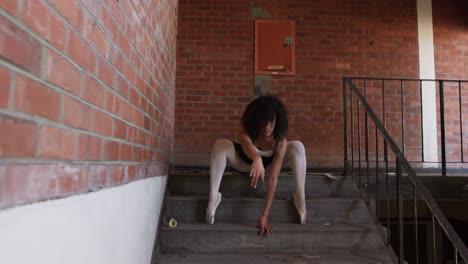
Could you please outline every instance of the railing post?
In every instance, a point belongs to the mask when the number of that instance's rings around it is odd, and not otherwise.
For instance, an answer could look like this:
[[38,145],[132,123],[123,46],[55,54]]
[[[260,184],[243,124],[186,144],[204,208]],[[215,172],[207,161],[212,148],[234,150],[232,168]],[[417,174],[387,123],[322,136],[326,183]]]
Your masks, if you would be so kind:
[[359,183],[359,187],[361,190],[362,186],[362,182],[361,163],[361,134],[360,115],[360,108],[361,102],[358,97],[357,103],[356,104],[357,114],[357,118],[358,128],[357,126],[358,133],[357,137],[358,143],[358,165]]
[[401,110],[400,108],[401,116],[401,143],[403,155],[405,154],[405,132],[404,134],[405,129],[404,124],[405,124],[404,119],[404,102],[405,104],[404,97],[404,84],[403,80],[400,80],[401,84],[400,89],[400,102]]
[[379,149],[378,134],[377,125],[375,128],[375,143],[376,151],[375,149],[376,155],[376,198],[376,202],[377,222],[380,222],[379,218],[380,214],[379,209],[380,211],[379,200],[380,202],[379,191]]
[[348,115],[347,110],[347,86],[346,81],[347,81],[346,77],[343,77],[343,114],[344,134],[344,165],[345,175],[348,175],[349,171],[348,164],[348,128],[347,119]]
[[414,220],[415,238],[415,255],[416,261],[415,259],[415,264],[419,264],[419,248],[418,229],[418,217],[417,200],[416,189],[415,185],[412,185],[413,202],[414,210]]
[[384,137],[384,151],[385,171],[385,184],[386,190],[387,210],[387,245],[390,245],[390,233],[391,235],[390,228],[390,203],[389,184],[389,180],[388,161],[388,148],[386,139]]
[[[365,150],[366,170],[366,179],[367,181],[366,186],[368,197],[367,195],[368,201],[367,200],[368,204],[370,201],[369,174],[369,138],[368,119],[368,113],[364,108],[365,112]],[[366,80],[364,80],[364,97],[367,101],[367,93]]]
[[462,100],[462,96],[461,83],[459,80],[458,85],[459,103],[459,120],[460,126],[459,124],[460,137],[461,155],[461,162],[464,163],[464,153],[463,148],[464,144],[463,139],[463,117]]
[[398,227],[398,231],[399,261],[400,264],[404,263],[404,234],[403,230],[404,226],[403,217],[403,210],[402,189],[402,178],[401,163],[398,157],[397,156],[396,163],[396,180],[397,184],[396,188],[397,202]]
[[353,102],[353,92],[350,88],[349,97],[350,95],[350,109],[351,133],[351,174],[353,174],[353,179],[354,177],[354,121]]
[[440,109],[440,117],[441,137],[441,143],[442,151],[441,149],[442,161],[442,175],[446,177],[446,169],[447,171],[446,164],[446,146],[445,125],[445,115],[444,94],[444,89],[443,82],[441,79],[439,82],[439,89]]
[[423,117],[423,101],[422,86],[422,82],[423,81],[419,80],[419,87],[420,105],[420,118],[421,136],[421,161],[423,162],[425,161],[424,152],[424,140]]

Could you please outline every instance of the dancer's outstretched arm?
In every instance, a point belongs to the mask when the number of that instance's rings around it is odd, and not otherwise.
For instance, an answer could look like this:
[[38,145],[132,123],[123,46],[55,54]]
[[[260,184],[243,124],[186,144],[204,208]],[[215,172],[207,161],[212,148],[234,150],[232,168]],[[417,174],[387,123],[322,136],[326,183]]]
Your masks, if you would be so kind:
[[284,139],[277,144],[274,156],[270,173],[267,182],[267,186],[265,202],[264,209],[262,214],[259,218],[257,223],[257,227],[261,229],[259,234],[261,237],[265,232],[268,236],[272,230],[272,226],[268,222],[268,218],[272,203],[276,190],[278,179],[281,169],[286,151],[287,147],[287,141],[288,140]]

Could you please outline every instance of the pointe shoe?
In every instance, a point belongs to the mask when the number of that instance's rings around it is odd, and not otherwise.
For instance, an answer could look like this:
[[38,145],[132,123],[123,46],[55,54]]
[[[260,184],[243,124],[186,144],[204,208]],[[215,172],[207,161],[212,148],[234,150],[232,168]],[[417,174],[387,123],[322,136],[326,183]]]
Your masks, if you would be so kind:
[[306,207],[305,202],[306,201],[297,199],[296,193],[293,193],[292,198],[293,198],[293,202],[297,210],[298,215],[300,224],[306,224]]
[[[206,225],[207,224],[214,224],[215,213],[217,208],[221,201],[222,196],[221,193],[218,192],[217,200],[216,201],[213,207],[210,205],[211,201],[209,201],[206,211],[205,220]],[[210,206],[211,208],[210,210]]]

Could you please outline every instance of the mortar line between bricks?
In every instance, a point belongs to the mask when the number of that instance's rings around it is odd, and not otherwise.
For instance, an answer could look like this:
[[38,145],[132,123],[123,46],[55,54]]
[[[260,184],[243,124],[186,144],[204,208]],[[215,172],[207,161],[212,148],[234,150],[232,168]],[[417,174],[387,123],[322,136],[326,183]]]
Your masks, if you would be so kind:
[[115,141],[121,143],[125,143],[132,146],[152,150],[158,150],[160,149],[150,147],[148,146],[135,143],[116,138],[103,136],[94,132],[85,130],[81,130],[71,127],[66,126],[60,123],[58,123],[48,120],[48,119],[19,112],[13,112],[6,110],[0,109],[0,116],[5,116],[13,118],[16,118],[28,121],[33,122],[40,125],[46,125],[62,129],[66,129],[67,131],[71,131],[77,133],[96,137],[105,140],[111,141]]
[[[65,124],[64,123],[65,117],[64,119],[65,113],[65,100],[66,94],[62,93],[59,93],[60,97],[60,115],[59,120],[61,124]],[[95,111],[93,110],[95,109],[91,108],[92,111]],[[94,114],[91,114],[91,116],[94,116]],[[14,111],[14,109],[11,110]]]
[[[15,99],[14,93],[15,91],[16,81],[16,77],[17,73],[16,72],[8,71],[8,72],[10,79],[9,96],[8,104],[7,105],[7,109],[9,110],[13,109],[13,103]],[[0,60],[1,62],[1,58]]]
[[40,57],[41,55],[40,62],[40,70],[38,76],[38,78],[43,79],[47,78],[46,77],[46,67],[45,67],[47,63],[46,60],[46,50],[43,45],[40,48]]
[[[65,30],[65,35],[64,48],[63,50],[64,54],[68,54],[69,50],[69,46],[72,32],[71,31],[73,30],[71,26],[72,25],[68,25],[68,28],[71,30]],[[62,16],[60,16],[56,19],[60,21]],[[63,26],[66,27],[66,25]]]
[[[144,129],[144,127],[137,126],[136,124],[128,121],[120,116],[101,108],[88,102],[81,97],[78,96],[60,88],[54,84],[48,82],[39,78],[33,74],[30,73],[7,61],[0,59],[0,65],[15,72],[15,74],[20,74],[29,78],[53,90],[58,92],[58,93],[67,95],[92,108],[92,110],[99,110],[111,116],[112,117],[117,119],[132,127],[143,130],[143,131],[148,132],[153,136],[157,136],[157,135],[148,130]],[[157,121],[152,118],[151,119],[155,121],[160,125]],[[62,116],[61,119],[62,122]]]
[[10,200],[9,194],[8,196],[7,193],[7,186],[10,186],[9,176],[10,170],[9,166],[6,166],[4,173],[4,180],[5,186],[3,186],[3,193],[4,205],[5,205],[9,204]]
[[[127,102],[133,106],[145,115],[152,119],[147,113],[137,106],[131,103],[128,99],[124,97],[98,78],[94,78],[94,74],[89,72],[83,68],[70,58],[66,54],[59,50],[44,39],[37,35],[34,31],[30,30],[28,26],[24,25],[20,20],[13,17],[9,14],[4,11],[5,10],[0,9],[0,15],[6,17],[9,21],[23,30],[31,36],[46,48],[50,49],[56,53],[62,58],[64,59],[80,72],[84,72],[90,76],[95,80],[102,86],[110,92],[115,95]],[[52,7],[48,6],[55,14],[59,16],[62,21],[68,25],[70,30],[80,34],[77,30]],[[147,100],[150,105],[159,110],[139,89],[132,87],[144,98]],[[109,61],[98,52],[97,52],[95,54],[101,59],[107,62]],[[115,72],[119,74],[119,70],[111,63],[109,63]],[[94,47],[90,46],[93,50],[94,54]],[[156,122],[160,125],[158,121],[153,119]],[[80,37],[81,39],[86,40],[86,39]],[[126,77],[124,79],[128,81]],[[113,42],[111,38],[110,41]]]
[[[40,152],[40,139],[42,127],[40,124],[40,123],[34,121],[37,125],[35,133],[36,138],[34,146],[34,158],[37,158],[39,156]],[[79,137],[78,140],[76,141],[79,141]],[[1,117],[1,113],[0,115]]]
[[18,14],[18,18],[22,17],[22,14],[24,10],[24,0],[18,0],[18,11],[17,9]]

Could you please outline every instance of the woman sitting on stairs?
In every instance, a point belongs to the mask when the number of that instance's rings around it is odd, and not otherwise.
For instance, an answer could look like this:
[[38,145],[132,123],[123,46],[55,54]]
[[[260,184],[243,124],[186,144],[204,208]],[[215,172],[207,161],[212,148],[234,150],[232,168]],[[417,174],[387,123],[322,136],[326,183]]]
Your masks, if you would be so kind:
[[272,233],[272,226],[268,222],[268,217],[276,189],[279,174],[283,165],[291,167],[295,180],[296,190],[293,194],[293,201],[298,213],[300,224],[306,224],[305,189],[306,161],[304,145],[299,141],[287,141],[286,134],[288,127],[287,109],[277,96],[261,96],[249,103],[244,111],[241,121],[241,127],[239,136],[240,144],[226,139],[220,139],[215,142],[211,155],[210,166],[210,191],[205,220],[207,224],[213,224],[216,210],[221,201],[220,184],[227,163],[234,169],[241,172],[248,172],[251,179],[251,188],[257,188],[258,179],[264,181],[265,169],[270,173],[267,182],[266,197],[262,215],[258,219],[256,227],[260,229],[259,236]]

